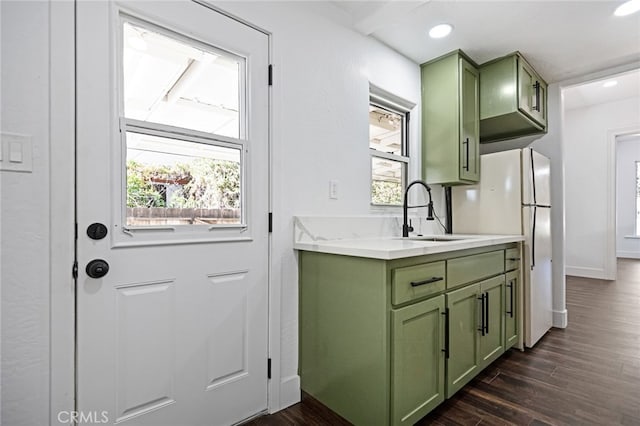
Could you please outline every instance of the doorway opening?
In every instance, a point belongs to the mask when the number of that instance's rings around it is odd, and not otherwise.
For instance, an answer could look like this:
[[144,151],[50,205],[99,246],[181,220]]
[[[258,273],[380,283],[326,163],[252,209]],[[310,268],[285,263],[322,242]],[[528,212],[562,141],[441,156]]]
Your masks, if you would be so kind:
[[616,258],[640,259],[640,132],[618,136],[615,142],[616,158]]
[[[566,256],[566,271],[568,275],[610,280],[616,279],[617,240],[616,223],[620,216],[616,206],[617,156],[617,139],[640,133],[640,70],[636,69],[598,77],[593,80],[563,88],[563,131],[565,178]],[[635,222],[632,229],[631,234],[635,233]],[[635,174],[631,179],[635,185]]]

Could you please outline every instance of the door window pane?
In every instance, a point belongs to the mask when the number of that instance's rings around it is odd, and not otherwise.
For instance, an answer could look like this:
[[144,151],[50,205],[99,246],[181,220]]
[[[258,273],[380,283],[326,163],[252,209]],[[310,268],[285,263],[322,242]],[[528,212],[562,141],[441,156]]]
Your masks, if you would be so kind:
[[131,132],[126,132],[126,226],[178,225],[189,224],[240,224],[242,216],[241,211],[241,149],[186,141]]
[[124,107],[126,118],[168,125],[241,139],[241,75],[244,65],[244,60],[219,50],[193,41],[188,42],[178,36],[170,37],[164,34],[130,22],[125,22],[123,29],[123,55]]

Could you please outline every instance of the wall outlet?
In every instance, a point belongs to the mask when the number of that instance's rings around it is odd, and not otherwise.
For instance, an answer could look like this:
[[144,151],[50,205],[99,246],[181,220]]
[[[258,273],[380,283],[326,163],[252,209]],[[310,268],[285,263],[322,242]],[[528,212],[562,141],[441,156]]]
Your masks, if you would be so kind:
[[338,199],[338,181],[336,180],[330,180],[329,183],[329,198],[332,199]]

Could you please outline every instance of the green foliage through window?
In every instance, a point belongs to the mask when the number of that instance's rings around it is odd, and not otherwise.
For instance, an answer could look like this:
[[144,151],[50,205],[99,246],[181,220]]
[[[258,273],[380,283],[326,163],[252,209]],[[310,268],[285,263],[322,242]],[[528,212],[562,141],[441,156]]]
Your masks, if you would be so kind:
[[142,164],[131,160],[127,162],[127,207],[133,208],[138,207],[197,208],[201,209],[240,208],[240,169],[239,164],[235,162],[205,158],[199,158],[189,163],[179,163],[172,166]]
[[387,204],[392,205],[401,205],[403,201],[402,198],[402,186],[401,182],[393,182],[378,180],[372,180],[372,194],[371,199],[373,204],[379,204],[383,205]]

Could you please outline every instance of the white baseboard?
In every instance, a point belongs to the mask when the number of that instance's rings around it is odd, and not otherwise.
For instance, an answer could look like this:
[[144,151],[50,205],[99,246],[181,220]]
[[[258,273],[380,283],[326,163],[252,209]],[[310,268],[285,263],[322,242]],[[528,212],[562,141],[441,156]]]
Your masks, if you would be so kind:
[[559,311],[554,310],[553,313],[553,327],[560,328],[566,328],[568,323],[568,313],[566,309]]
[[581,277],[599,279],[611,279],[606,276],[604,269],[595,268],[579,267],[565,266],[565,274],[567,275]]
[[284,378],[281,380],[280,397],[280,409],[284,409],[301,401],[300,377],[296,375]]
[[640,252],[630,251],[618,251],[617,253],[617,257],[620,258],[640,259]]

